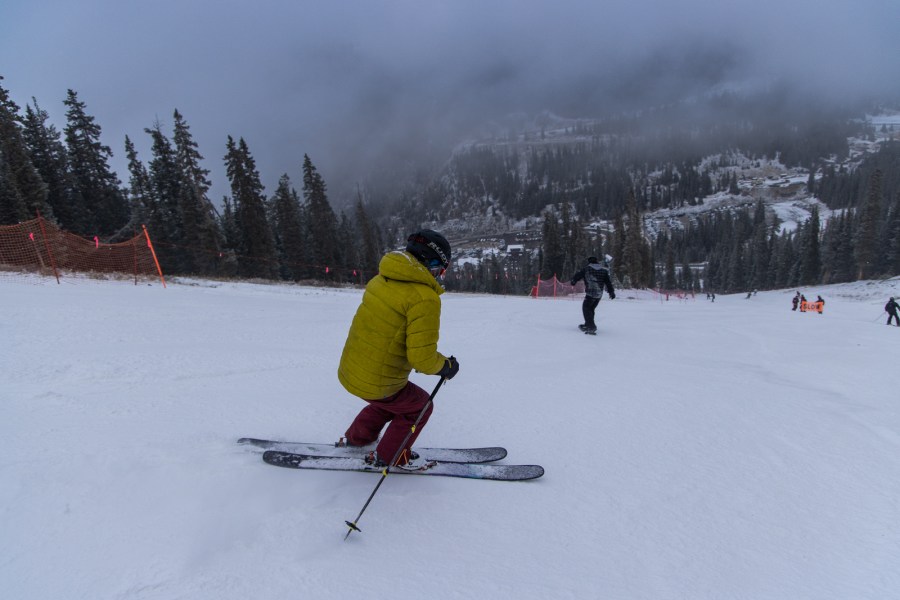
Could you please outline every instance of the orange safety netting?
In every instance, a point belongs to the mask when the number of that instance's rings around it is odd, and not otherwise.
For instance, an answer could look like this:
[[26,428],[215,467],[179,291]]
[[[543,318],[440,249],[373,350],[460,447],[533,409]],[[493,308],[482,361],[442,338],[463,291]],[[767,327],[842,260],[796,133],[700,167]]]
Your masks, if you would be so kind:
[[561,281],[555,275],[550,279],[543,280],[539,277],[535,286],[532,286],[530,296],[537,298],[573,298],[584,293],[584,285],[583,281],[577,282],[574,286],[567,282]]
[[158,265],[149,235],[146,229],[128,241],[112,244],[101,243],[97,237],[91,240],[63,231],[42,217],[14,225],[0,226],[0,269],[25,272],[35,272],[58,279],[66,273],[87,273],[120,274],[135,278],[148,276],[157,277],[165,284],[161,270]]

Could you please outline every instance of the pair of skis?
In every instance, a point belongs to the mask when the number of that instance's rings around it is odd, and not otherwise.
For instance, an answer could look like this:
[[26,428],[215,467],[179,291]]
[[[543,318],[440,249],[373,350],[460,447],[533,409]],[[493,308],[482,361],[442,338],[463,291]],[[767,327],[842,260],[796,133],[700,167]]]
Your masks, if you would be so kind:
[[[506,450],[502,448],[449,449],[427,448],[418,449],[420,456],[424,456],[424,467],[414,470],[387,466],[377,467],[365,461],[365,456],[370,450],[365,447],[349,447],[343,444],[326,445],[318,444],[292,443],[242,438],[242,443],[248,443],[265,448],[290,445],[287,449],[266,449],[262,457],[265,462],[277,466],[300,469],[320,469],[376,472],[382,475],[354,521],[344,521],[348,528],[344,538],[348,539],[352,532],[361,532],[358,523],[388,475],[393,472],[413,474],[501,480],[526,480],[541,477],[545,471],[539,465],[504,465],[486,464],[506,457]],[[442,376],[388,465],[396,465],[421,420],[431,406],[436,395],[447,378]],[[315,455],[308,452],[319,452],[325,454]],[[290,450],[301,450],[300,454]]]
[[[415,448],[424,460],[425,467],[417,470],[391,469],[390,473],[511,481],[520,481],[540,478],[545,471],[540,465],[523,465],[489,464],[507,457],[507,450],[499,446],[479,448]],[[263,460],[269,464],[286,468],[301,469],[352,471],[380,473],[385,472],[385,467],[376,467],[365,462],[366,455],[374,449],[375,445],[360,447],[331,444],[275,441],[252,438],[240,438],[238,443],[264,449]]]

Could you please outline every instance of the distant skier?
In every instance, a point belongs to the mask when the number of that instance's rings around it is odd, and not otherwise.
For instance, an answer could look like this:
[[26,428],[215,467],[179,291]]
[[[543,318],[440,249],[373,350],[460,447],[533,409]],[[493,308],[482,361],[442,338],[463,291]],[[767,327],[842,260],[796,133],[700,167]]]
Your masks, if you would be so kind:
[[792,300],[792,306],[793,306],[792,310],[795,311],[797,310],[799,302],[800,302],[801,295],[799,291],[798,290]]
[[900,316],[898,316],[898,310],[900,310],[900,304],[897,303],[894,297],[891,297],[884,307],[884,309],[889,315],[886,325],[891,325],[892,320],[896,319],[897,323],[895,324],[900,327]]
[[587,258],[588,264],[574,275],[570,282],[572,286],[582,279],[585,279],[585,296],[582,306],[584,323],[578,327],[587,334],[596,334],[595,310],[602,297],[604,286],[607,291],[610,299],[615,299],[615,293],[610,276],[608,261],[606,260],[601,264],[595,255]]

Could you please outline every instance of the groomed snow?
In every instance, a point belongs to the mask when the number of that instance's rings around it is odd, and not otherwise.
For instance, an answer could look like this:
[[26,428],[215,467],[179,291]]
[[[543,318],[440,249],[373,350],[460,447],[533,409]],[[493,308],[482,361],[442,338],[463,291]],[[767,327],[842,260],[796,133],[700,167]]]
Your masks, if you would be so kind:
[[[234,443],[241,436],[325,442],[338,438],[363,404],[340,388],[335,372],[347,330],[361,296],[360,291],[196,281],[151,285],[64,279],[62,283],[0,275],[0,596],[14,600],[359,598],[428,599],[880,599],[897,597],[900,584],[900,328],[885,326],[884,302],[900,292],[900,280],[803,289],[808,298],[826,297],[824,315],[790,311],[791,290],[664,302],[624,291],[599,305],[597,337],[579,334],[579,301],[445,294],[441,351],[457,355],[462,370],[437,396],[434,416],[419,438],[422,445],[503,445],[510,451],[506,463],[540,463],[547,469],[543,479],[523,483],[389,476],[359,522],[362,532],[344,541],[345,521],[356,517],[379,478],[370,474],[293,471],[264,465],[258,452]],[[438,378],[416,374],[413,380],[430,390]]]

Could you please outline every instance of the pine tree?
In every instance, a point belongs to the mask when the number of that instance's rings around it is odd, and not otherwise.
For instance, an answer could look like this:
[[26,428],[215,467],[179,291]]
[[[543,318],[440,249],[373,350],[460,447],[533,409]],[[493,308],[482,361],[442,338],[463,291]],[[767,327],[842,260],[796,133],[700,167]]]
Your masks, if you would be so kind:
[[564,259],[563,264],[560,270],[560,276],[564,277],[571,273],[575,272],[584,259],[584,257],[579,257],[577,253],[578,233],[573,225],[568,202],[563,202],[561,208],[561,214],[559,231],[560,233],[560,239],[564,253]]
[[128,168],[130,175],[126,195],[131,209],[131,223],[134,228],[140,225],[145,225],[150,222],[150,218],[154,211],[154,198],[149,173],[139,158],[133,143],[126,134],[125,141],[125,149],[128,160]]
[[0,225],[16,224],[27,219],[28,214],[21,196],[17,190],[11,169],[9,164],[0,153]]
[[751,289],[764,289],[768,287],[767,283],[769,270],[770,255],[769,238],[764,205],[760,200],[756,207],[753,222],[753,234],[750,251],[750,276],[749,281]]
[[623,280],[626,274],[626,269],[624,263],[626,236],[625,226],[622,213],[620,211],[617,215],[614,221],[613,228],[614,233],[611,245],[612,250],[613,264],[612,269],[615,276],[619,281]]
[[73,213],[73,230],[84,235],[114,236],[129,220],[128,204],[119,188],[120,182],[107,163],[112,156],[110,148],[100,142],[101,128],[87,112],[85,103],[79,101],[75,92],[69,88],[65,102],[67,123],[64,131],[67,149],[69,173],[67,199]]
[[782,289],[788,287],[793,287],[793,283],[791,279],[792,269],[794,264],[795,256],[792,237],[788,232],[785,232],[778,238],[776,262],[775,285],[775,289]]
[[900,274],[900,195],[890,212],[885,231],[883,246],[886,250],[884,253],[884,273],[889,276],[894,276]]
[[707,256],[707,263],[704,272],[704,290],[712,292],[719,291],[724,288],[722,280],[722,263],[721,254],[718,250],[714,250]]
[[302,167],[303,173],[303,196],[305,200],[308,219],[312,265],[313,271],[309,276],[320,277],[325,275],[326,267],[329,271],[339,266],[339,257],[337,233],[337,219],[333,210],[328,201],[325,182],[311,161],[305,153]]
[[745,267],[744,248],[736,236],[732,246],[727,267],[726,290],[733,292],[742,291],[747,288]]
[[272,231],[267,217],[266,202],[261,181],[253,158],[243,137],[236,144],[231,136],[228,136],[225,157],[226,171],[230,181],[235,214],[234,219],[239,235],[238,261],[240,275],[247,277],[259,277],[273,279],[278,276],[277,254]]
[[544,219],[542,227],[542,262],[540,266],[540,271],[542,279],[551,279],[554,275],[558,277],[565,277],[569,275],[563,272],[565,260],[565,250],[563,246],[559,226],[556,216],[549,210],[544,213]]
[[882,175],[881,169],[876,169],[869,180],[869,190],[866,202],[859,215],[859,223],[857,227],[855,244],[858,269],[857,279],[867,279],[873,276],[877,258],[878,248],[878,224],[880,216],[882,197],[881,187]]
[[7,91],[0,85],[0,224],[12,224],[33,218],[39,210],[48,217],[52,214],[47,203],[47,187],[33,164],[26,145],[19,116],[19,107],[10,99]]
[[507,292],[507,281],[505,275],[505,271],[496,254],[492,254],[488,260],[489,274],[487,292],[494,294],[502,294]]
[[337,262],[339,268],[336,276],[339,281],[353,281],[353,272],[359,264],[359,246],[352,221],[343,210],[338,221],[337,232],[337,251],[338,249]]
[[181,196],[181,181],[175,151],[170,141],[163,132],[160,123],[156,122],[152,128],[145,128],[145,132],[152,138],[151,152],[152,156],[149,165],[149,180],[152,199],[148,204],[151,209],[148,226],[156,242],[156,250],[163,267],[166,271],[180,273],[189,272],[189,260],[185,255],[186,251],[184,241],[183,224],[180,217],[179,204]]
[[824,283],[839,283],[852,281],[858,270],[855,261],[855,253],[853,243],[853,228],[854,216],[851,210],[830,221],[826,230],[828,237],[825,265],[828,275]]
[[803,286],[813,285],[819,282],[821,273],[821,262],[819,238],[819,216],[818,207],[814,205],[811,212],[811,216],[803,228],[800,240],[799,273],[799,284]]
[[666,290],[673,290],[678,287],[675,263],[675,257],[673,249],[673,244],[671,242],[667,245],[665,257],[665,269],[664,286]]
[[625,238],[622,258],[625,264],[624,273],[630,280],[632,285],[636,287],[642,287],[646,285],[647,277],[642,268],[642,248],[644,244],[643,229],[643,224],[633,188],[631,188],[626,205],[627,223],[625,229]]
[[765,278],[766,283],[765,286],[768,289],[774,289],[778,288],[777,282],[779,247],[779,236],[777,227],[772,227],[768,237],[768,266]]
[[[63,228],[68,228],[72,220],[72,212],[67,203],[66,192],[67,162],[66,149],[61,140],[61,134],[52,124],[48,124],[49,114],[38,106],[36,99],[32,98],[33,106],[26,106],[23,133],[32,162],[47,186],[47,202],[52,210],[52,215]],[[50,213],[43,216],[50,218]]]
[[211,274],[215,272],[221,245],[221,234],[218,228],[216,210],[207,196],[211,184],[208,178],[209,171],[201,166],[200,162],[203,158],[184,118],[176,108],[174,112],[174,132],[175,158],[180,179],[178,193],[178,210],[181,222],[182,242],[185,246],[186,271],[204,274]]
[[240,246],[240,233],[232,203],[228,196],[223,196],[223,211],[219,221],[219,226],[223,234],[223,259],[220,261],[219,270],[222,275],[230,277],[237,276],[239,270],[237,258],[238,250]]
[[642,255],[643,272],[647,274],[646,287],[651,289],[657,287],[657,278],[655,256],[655,252],[653,248],[650,244],[644,244]]
[[355,224],[358,238],[360,242],[360,257],[359,268],[363,271],[362,280],[366,281],[377,273],[382,251],[382,246],[376,229],[366,210],[360,195],[359,194],[355,210]]
[[285,173],[280,180],[272,201],[273,225],[273,231],[281,265],[281,273],[283,278],[296,281],[303,277],[306,259],[306,245],[308,234],[298,193],[292,188],[289,176]]
[[687,292],[691,292],[694,288],[694,279],[693,272],[690,265],[690,262],[685,258],[683,261],[681,269],[681,282],[680,287]]

